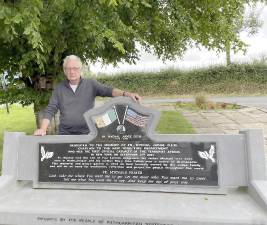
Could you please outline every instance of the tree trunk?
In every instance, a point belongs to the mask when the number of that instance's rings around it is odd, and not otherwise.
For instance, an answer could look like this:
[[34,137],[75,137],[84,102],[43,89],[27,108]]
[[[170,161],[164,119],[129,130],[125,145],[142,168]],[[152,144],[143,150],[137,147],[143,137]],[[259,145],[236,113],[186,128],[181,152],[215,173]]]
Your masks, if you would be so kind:
[[[33,81],[33,87],[36,91],[41,92],[46,91],[53,90],[53,80],[51,75],[41,75],[37,73],[38,74],[35,74]],[[34,103],[34,112],[35,116],[36,126],[38,129],[41,127],[41,123],[44,118],[45,112],[45,108],[46,106]],[[57,134],[58,132],[59,117],[57,113],[51,120],[46,133],[50,135]]]
[[8,115],[10,113],[9,108],[9,106],[7,102],[6,104],[6,108]]
[[225,46],[226,58],[226,64],[228,67],[231,63],[231,58],[230,51],[231,51],[230,47],[230,43],[228,41]]

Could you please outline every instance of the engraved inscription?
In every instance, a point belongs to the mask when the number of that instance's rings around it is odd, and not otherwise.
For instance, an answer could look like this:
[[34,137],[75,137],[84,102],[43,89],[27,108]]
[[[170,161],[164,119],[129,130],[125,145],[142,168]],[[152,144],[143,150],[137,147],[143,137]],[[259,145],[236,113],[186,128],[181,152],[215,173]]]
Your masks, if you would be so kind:
[[[41,169],[41,174],[39,174],[39,181],[44,182],[64,182],[87,183],[106,183],[135,184],[160,184],[183,185],[218,185],[217,172],[217,167],[215,151],[215,143],[189,143],[185,142],[177,143],[159,143],[147,142],[137,143],[133,142],[123,143],[106,143],[96,142],[94,143],[49,144],[44,144],[40,145],[40,149],[55,153],[52,157],[43,162],[40,162],[40,166],[45,165],[46,169]],[[212,156],[205,158],[201,157],[201,152],[209,152],[213,150]]]

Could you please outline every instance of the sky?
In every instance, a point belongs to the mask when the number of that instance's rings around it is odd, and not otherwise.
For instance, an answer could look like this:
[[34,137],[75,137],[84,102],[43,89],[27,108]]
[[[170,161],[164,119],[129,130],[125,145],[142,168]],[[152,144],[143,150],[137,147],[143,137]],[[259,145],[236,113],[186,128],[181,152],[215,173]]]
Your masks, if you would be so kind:
[[[164,69],[171,68],[188,69],[206,67],[211,65],[215,65],[226,64],[225,53],[221,53],[219,54],[214,51],[209,51],[203,47],[202,49],[194,48],[188,49],[183,56],[182,59],[178,59],[171,61],[164,62],[157,58],[157,56],[147,53],[141,50],[140,53],[140,60],[135,64],[119,63],[118,66],[114,67],[111,65],[106,65],[104,66],[100,63],[96,63],[90,66],[90,69],[94,74],[103,73],[110,75],[123,72],[134,71],[151,71],[155,72]],[[250,62],[256,60],[260,60],[264,58],[267,60],[267,6],[259,6],[260,18],[263,22],[263,26],[259,30],[257,34],[253,36],[248,36],[245,32],[241,34],[241,38],[245,43],[249,45],[245,56],[241,51],[236,54],[231,54],[232,61],[237,62]]]

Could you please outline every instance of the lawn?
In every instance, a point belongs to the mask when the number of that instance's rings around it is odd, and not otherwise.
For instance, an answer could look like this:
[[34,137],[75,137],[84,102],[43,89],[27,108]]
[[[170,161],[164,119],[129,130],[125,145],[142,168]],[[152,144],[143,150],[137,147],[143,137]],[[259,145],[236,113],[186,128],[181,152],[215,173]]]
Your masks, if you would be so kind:
[[181,113],[177,111],[162,111],[159,123],[157,126],[156,131],[161,134],[191,134],[195,133],[193,128],[192,128],[191,124],[189,124],[187,120],[183,117]]
[[[32,134],[35,129],[35,119],[32,106],[24,107],[14,105],[10,107],[10,111],[9,115],[4,107],[0,108],[0,172],[2,167],[2,157],[3,141],[4,131],[11,131],[24,132],[27,134]],[[163,111],[158,125],[156,131],[162,134],[170,134],[195,133],[192,127],[184,118],[180,112],[174,111]]]
[[0,108],[0,168],[2,168],[2,153],[3,145],[4,131],[13,131],[24,132],[28,134],[32,134],[35,128],[35,119],[32,107],[24,107],[13,105],[11,106],[10,107],[10,112],[9,114],[7,113],[5,108],[3,107]]

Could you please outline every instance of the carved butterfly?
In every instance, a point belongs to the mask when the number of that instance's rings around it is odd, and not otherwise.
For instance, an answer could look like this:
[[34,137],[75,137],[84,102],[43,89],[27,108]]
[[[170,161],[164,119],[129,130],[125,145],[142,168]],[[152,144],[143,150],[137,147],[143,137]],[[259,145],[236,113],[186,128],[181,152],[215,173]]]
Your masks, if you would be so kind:
[[210,152],[204,151],[205,152],[198,151],[198,153],[200,157],[206,159],[210,159],[214,164],[215,160],[213,157],[215,152],[215,148],[214,145],[211,145],[209,151]]
[[54,154],[54,152],[47,152],[49,151],[45,152],[45,150],[43,146],[41,146],[41,156],[42,154],[41,161],[43,161],[45,159],[53,158],[52,157]]

